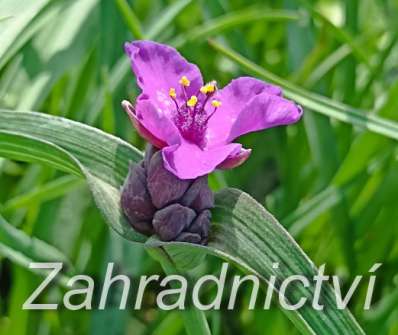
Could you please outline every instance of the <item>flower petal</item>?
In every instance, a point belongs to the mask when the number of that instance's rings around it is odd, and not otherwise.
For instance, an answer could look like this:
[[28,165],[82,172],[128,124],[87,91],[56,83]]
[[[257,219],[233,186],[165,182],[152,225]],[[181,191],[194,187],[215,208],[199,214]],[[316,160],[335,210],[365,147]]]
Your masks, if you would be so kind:
[[239,151],[230,154],[222,163],[217,166],[217,168],[222,169],[231,169],[237,167],[241,165],[248,159],[250,155],[252,150],[250,149],[241,148]]
[[179,131],[174,124],[162,110],[158,109],[148,100],[138,98],[135,109],[131,103],[125,100],[122,103],[123,108],[126,110],[132,122],[140,135],[154,145],[159,148],[174,144],[179,143],[180,139]]
[[230,133],[227,140],[229,142],[242,135],[251,132],[282,125],[286,125],[297,122],[302,117],[302,108],[291,101],[278,96],[267,93],[262,93],[251,100],[241,112],[232,126]]
[[182,96],[182,90],[179,81],[182,76],[186,76],[191,82],[190,86],[185,88],[188,96],[194,95],[203,84],[201,73],[197,66],[188,62],[172,47],[150,41],[135,41],[131,43],[125,43],[125,50],[130,58],[133,71],[136,76],[138,85],[150,98],[164,106],[164,104],[169,105],[172,103],[168,93],[170,88],[175,88],[178,95]]
[[208,130],[206,136],[207,141],[210,146],[216,144],[225,143],[232,126],[240,113],[251,100],[258,95],[266,92],[272,95],[281,96],[282,90],[277,86],[272,85],[257,79],[249,77],[241,77],[231,81],[229,84],[219,91],[217,93],[215,97],[223,104],[218,108],[216,112],[210,119],[208,125]]
[[186,141],[182,140],[181,144],[170,146],[162,149],[162,152],[165,168],[181,179],[193,179],[210,173],[232,153],[240,150],[241,146],[242,145],[233,143],[225,145],[202,150],[201,148],[196,145]]

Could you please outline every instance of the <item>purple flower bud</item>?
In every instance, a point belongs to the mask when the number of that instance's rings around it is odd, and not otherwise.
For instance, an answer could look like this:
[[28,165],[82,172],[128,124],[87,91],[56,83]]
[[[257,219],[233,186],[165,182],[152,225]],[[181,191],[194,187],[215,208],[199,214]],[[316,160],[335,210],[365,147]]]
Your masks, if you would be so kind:
[[153,219],[153,226],[155,231],[161,240],[166,241],[170,241],[175,239],[184,229],[188,228],[192,221],[195,219],[196,215],[195,211],[187,207],[185,207],[179,204],[172,204],[156,212]]
[[209,230],[211,218],[211,214],[210,210],[203,210],[197,217],[191,225],[188,230],[189,232],[197,234],[202,237],[201,238],[202,244],[206,244],[208,239],[209,234]]
[[132,221],[130,222],[134,229],[140,233],[145,235],[150,236],[154,234],[154,231],[153,226],[151,221]]
[[191,183],[191,180],[181,180],[164,168],[162,156],[160,151],[157,151],[152,157],[149,163],[147,180],[149,193],[151,195],[154,206],[159,209],[181,198]]
[[123,211],[133,228],[139,232],[148,236],[155,234],[163,241],[177,241],[201,244],[207,244],[209,233],[211,214],[209,209],[214,207],[214,197],[208,185],[207,175],[194,180],[182,180],[176,177],[163,167],[163,160],[160,152],[150,145],[146,151],[145,158],[139,165],[130,165],[130,170],[122,190],[121,203]]
[[129,173],[122,190],[121,202],[124,212],[131,224],[140,221],[151,221],[156,209],[153,205],[148,191],[146,185],[146,174],[144,168],[140,165],[131,165],[129,169]]
[[186,242],[191,243],[200,244],[202,239],[200,235],[198,234],[187,232],[182,232],[176,239],[176,241],[181,242]]
[[146,147],[144,160],[142,162],[143,166],[145,169],[146,170],[148,169],[150,161],[153,156],[158,150],[153,145],[149,144]]
[[181,199],[180,203],[185,206],[192,208],[199,214],[202,210],[213,208],[214,206],[214,196],[208,185],[208,180],[207,176],[203,176],[196,179]]

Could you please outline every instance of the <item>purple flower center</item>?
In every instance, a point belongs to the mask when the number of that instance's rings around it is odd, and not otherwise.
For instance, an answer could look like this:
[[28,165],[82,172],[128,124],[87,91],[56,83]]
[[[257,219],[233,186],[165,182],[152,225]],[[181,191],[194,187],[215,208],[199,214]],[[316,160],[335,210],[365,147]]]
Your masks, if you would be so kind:
[[[179,80],[182,90],[182,102],[178,103],[176,92],[174,88],[170,88],[169,93],[170,98],[173,100],[176,109],[173,120],[183,137],[188,141],[196,144],[200,147],[204,148],[206,143],[205,136],[208,122],[217,109],[217,108],[221,106],[221,102],[212,98],[217,89],[215,82],[211,82],[201,87],[198,92],[190,97],[187,96],[186,87],[190,86],[190,81],[185,75]],[[210,104],[213,108],[208,108]]]

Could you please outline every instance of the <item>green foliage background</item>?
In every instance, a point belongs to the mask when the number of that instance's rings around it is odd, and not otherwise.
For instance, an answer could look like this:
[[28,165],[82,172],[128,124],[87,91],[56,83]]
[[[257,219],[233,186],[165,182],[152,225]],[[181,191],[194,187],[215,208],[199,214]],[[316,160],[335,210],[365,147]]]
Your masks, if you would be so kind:
[[[393,0],[312,1],[298,0],[273,1],[215,0],[191,1],[127,0],[0,0],[0,107],[20,111],[32,110],[76,120],[96,127],[130,141],[136,147],[143,148],[144,142],[137,136],[120,106],[122,98],[134,100],[138,93],[122,46],[124,41],[143,38],[152,39],[176,46],[186,58],[199,65],[207,80],[217,79],[221,87],[234,77],[249,74],[278,83],[286,88],[286,94],[306,107],[303,119],[298,125],[247,135],[241,142],[254,151],[246,165],[231,171],[214,173],[210,183],[215,190],[230,186],[239,188],[251,194],[279,219],[317,265],[326,263],[328,272],[337,274],[346,281],[345,291],[357,274],[365,274],[375,262],[384,263],[378,274],[373,308],[367,312],[362,309],[367,285],[361,285],[349,307],[368,334],[398,334],[398,230],[397,225],[398,167],[396,145],[398,126],[392,122],[398,119],[398,56],[397,33],[398,3]],[[110,231],[94,205],[86,185],[79,179],[47,167],[0,158],[0,214],[26,236],[31,236],[49,244],[47,251],[69,261],[74,272],[90,274],[100,281],[107,261],[117,262],[118,270],[133,277],[162,272],[157,262],[147,255],[142,246],[126,242]],[[111,306],[103,311],[72,312],[67,310],[38,312],[21,311],[21,305],[42,278],[26,270],[17,260],[30,252],[7,244],[8,233],[0,231],[0,334],[185,334],[183,320],[178,312],[166,313],[155,309],[154,292],[147,294],[143,310],[118,311]],[[238,309],[211,312],[207,314],[212,334],[276,334],[295,333],[291,323],[276,307],[269,311],[246,309],[251,294],[249,288],[240,296]],[[219,272],[220,260],[209,257],[196,271],[195,275]],[[53,287],[46,299],[59,299],[64,291],[63,286]],[[314,93],[330,98],[325,100]]]

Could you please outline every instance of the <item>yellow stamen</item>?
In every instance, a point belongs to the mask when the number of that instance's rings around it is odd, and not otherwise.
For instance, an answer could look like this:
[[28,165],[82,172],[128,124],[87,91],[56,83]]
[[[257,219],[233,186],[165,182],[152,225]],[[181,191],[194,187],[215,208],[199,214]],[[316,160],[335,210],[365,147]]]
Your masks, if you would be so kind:
[[207,87],[207,91],[208,93],[212,93],[214,92],[216,88],[215,84],[211,83],[210,83],[206,85]]
[[175,88],[170,88],[169,91],[169,96],[174,99],[176,98],[176,93]]
[[212,100],[211,105],[216,108],[220,107],[222,105],[221,101],[217,100]]
[[205,85],[200,88],[200,92],[204,94],[211,93],[213,93],[215,90],[216,89],[215,84],[211,83],[209,83]]
[[198,99],[194,94],[187,102],[187,106],[192,107],[194,107],[197,103]]
[[182,76],[179,82],[182,86],[189,87],[190,85],[190,80],[188,80],[188,78],[186,76]]
[[200,89],[200,92],[204,94],[208,93],[207,92],[207,87],[206,86],[202,86]]

